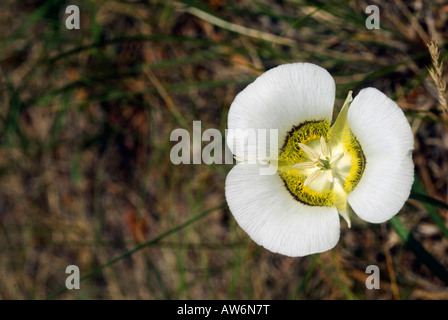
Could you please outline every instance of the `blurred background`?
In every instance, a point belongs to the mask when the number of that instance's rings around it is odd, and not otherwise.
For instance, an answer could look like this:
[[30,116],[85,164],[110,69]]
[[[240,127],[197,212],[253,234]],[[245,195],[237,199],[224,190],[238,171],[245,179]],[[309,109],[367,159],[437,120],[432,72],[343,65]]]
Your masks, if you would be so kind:
[[[440,62],[447,55],[448,25],[448,3],[444,0],[381,1],[223,0],[136,1],[90,0],[57,1],[5,0],[0,5],[0,299],[239,299],[448,299],[447,279],[448,257],[448,151],[448,117],[443,105],[443,82],[448,76],[448,58],[437,83],[428,72],[434,61],[427,45],[433,39],[438,40]],[[192,132],[194,120],[202,121],[202,130],[215,127],[224,133],[229,107],[236,94],[263,72],[280,64],[305,60],[327,68],[337,83],[336,115],[349,89],[356,93],[366,86],[377,87],[398,103],[405,112],[414,133],[416,178],[410,199],[392,222],[371,225],[354,216],[351,229],[342,221],[341,239],[332,251],[301,258],[284,257],[257,246],[237,225],[224,201],[225,176],[233,165],[172,165],[170,133],[178,127]],[[82,279],[79,290],[64,290],[67,265],[78,265]],[[366,266],[377,265],[380,271],[380,290],[366,290]],[[380,29],[366,29],[367,5],[377,5],[380,11]],[[80,11],[80,29],[66,29],[68,5],[77,5]]]

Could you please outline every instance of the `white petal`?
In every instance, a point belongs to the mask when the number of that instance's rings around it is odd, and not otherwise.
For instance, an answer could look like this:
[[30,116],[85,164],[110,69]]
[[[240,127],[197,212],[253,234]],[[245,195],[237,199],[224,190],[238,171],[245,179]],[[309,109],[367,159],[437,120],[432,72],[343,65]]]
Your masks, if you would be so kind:
[[325,171],[326,175],[326,176],[329,182],[333,182],[334,180],[334,179],[333,175],[332,170],[327,170]]
[[226,197],[230,210],[239,224],[257,244],[264,246],[268,250],[290,256],[302,256],[329,250],[335,246],[339,239],[340,227],[338,213],[336,208],[307,206],[295,200],[286,188],[281,178],[277,175],[258,175],[258,165],[241,164],[235,166],[229,173],[226,180]]
[[[228,126],[229,130],[240,129],[278,129],[278,147],[282,147],[286,135],[292,128],[307,121],[326,120],[331,121],[335,96],[335,85],[334,80],[324,68],[308,63],[292,63],[278,66],[264,73],[237,95],[230,108],[228,118]],[[235,151],[232,141],[228,139],[227,142],[230,150]],[[237,156],[242,156],[240,151],[235,150]],[[266,150],[271,150],[268,142]]]
[[358,140],[362,144],[363,151],[366,156],[390,157],[391,159],[395,159],[396,155],[407,156],[411,155],[414,145],[413,135],[409,124],[401,108],[393,101],[380,91],[374,88],[367,88],[360,91],[353,101],[348,112],[348,117],[349,125]]
[[391,218],[400,210],[409,196],[414,176],[414,168],[412,158],[412,153],[414,142],[410,126],[404,114],[398,105],[378,90],[373,88],[368,88],[360,91],[353,101],[348,112],[348,119],[350,128],[361,146],[366,159],[365,169],[362,177],[356,188],[348,195],[348,201],[354,211],[364,220],[374,223],[381,223]]
[[348,201],[353,210],[364,220],[373,223],[381,223],[388,220],[398,213],[409,196],[413,181],[413,173],[414,169],[412,160],[408,158],[391,166],[387,161],[378,160],[367,162],[363,176],[357,186],[348,196]]

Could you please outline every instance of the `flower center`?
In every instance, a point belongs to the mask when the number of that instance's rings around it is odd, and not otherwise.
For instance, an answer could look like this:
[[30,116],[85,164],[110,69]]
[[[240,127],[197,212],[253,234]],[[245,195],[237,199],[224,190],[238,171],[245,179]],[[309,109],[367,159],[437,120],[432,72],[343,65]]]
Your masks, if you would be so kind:
[[288,133],[279,158],[279,173],[284,182],[286,187],[296,200],[312,206],[335,206],[341,193],[346,193],[339,198],[344,198],[348,192],[352,191],[359,181],[364,170],[365,160],[361,147],[349,129],[345,129],[337,136],[332,135],[329,121],[315,121],[305,123],[293,129]]
[[327,159],[320,159],[319,164],[318,162],[317,167],[321,169],[322,170],[331,170],[331,166],[330,161],[327,157]]
[[310,172],[306,173],[307,177],[304,182],[304,186],[308,185],[313,181],[319,178],[320,174],[324,172],[328,182],[333,183],[335,174],[339,173],[340,171],[336,165],[343,155],[342,151],[336,154],[337,155],[332,155],[325,139],[322,135],[320,138],[320,150],[315,150],[305,144],[299,143],[300,148],[305,152],[311,161],[298,163],[293,166],[295,168],[299,170],[310,170]]

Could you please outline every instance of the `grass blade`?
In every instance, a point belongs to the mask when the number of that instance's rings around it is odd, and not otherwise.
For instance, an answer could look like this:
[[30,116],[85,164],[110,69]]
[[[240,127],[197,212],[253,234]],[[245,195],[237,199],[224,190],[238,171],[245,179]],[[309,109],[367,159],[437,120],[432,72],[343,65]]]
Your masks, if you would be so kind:
[[414,253],[416,257],[428,267],[433,273],[435,275],[447,285],[448,285],[448,270],[432,255],[426,250],[423,246],[402,223],[396,215],[390,220],[390,224],[408,248]]
[[443,236],[448,239],[448,230],[443,219],[437,210],[436,207],[447,210],[448,208],[448,204],[428,196],[426,191],[419,178],[416,175],[414,184],[413,189],[410,196],[411,198],[416,200],[422,202],[430,217],[433,221],[438,227]]
[[411,198],[427,204],[447,210],[448,208],[448,204],[445,203],[441,201],[431,197],[425,194],[413,191],[412,191],[410,196]]

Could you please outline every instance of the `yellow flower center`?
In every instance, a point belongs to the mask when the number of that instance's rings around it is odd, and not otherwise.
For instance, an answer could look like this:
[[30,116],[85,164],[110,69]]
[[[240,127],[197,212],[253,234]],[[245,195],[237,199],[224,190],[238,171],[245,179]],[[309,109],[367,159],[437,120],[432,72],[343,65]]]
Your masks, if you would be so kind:
[[311,206],[335,206],[350,225],[348,214],[347,194],[353,190],[360,180],[364,170],[366,161],[360,145],[348,126],[347,117],[347,112],[351,96],[351,92],[338,118],[331,129],[329,122],[324,120],[307,122],[293,128],[287,135],[280,153],[278,171],[287,189],[296,200]]
[[[284,145],[281,150],[278,169],[281,176],[287,188],[294,198],[302,203],[314,206],[334,206],[334,194],[332,189],[328,185],[328,188],[310,188],[309,184],[304,182],[310,177],[317,167],[318,162],[313,162],[308,153],[314,150],[317,141],[322,137],[327,137],[330,127],[330,123],[323,121],[318,121],[314,122],[307,122],[299,126],[292,129],[288,134]],[[306,146],[304,150],[303,146]]]

